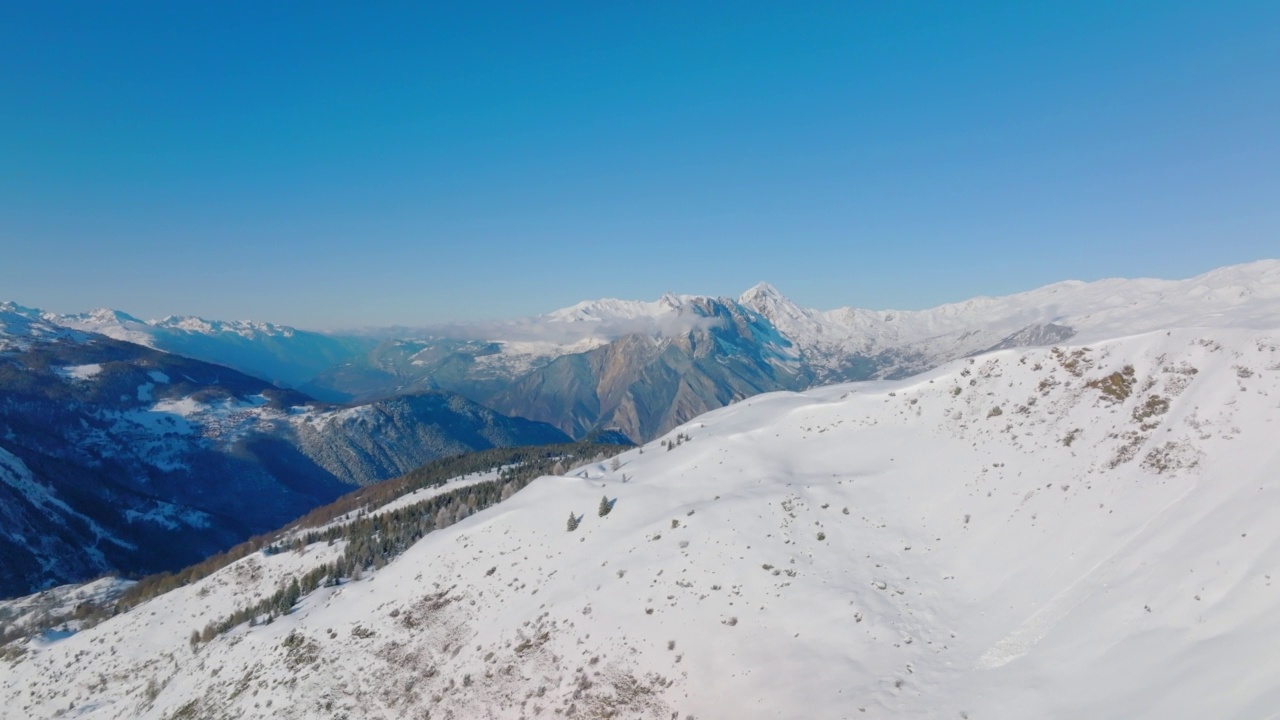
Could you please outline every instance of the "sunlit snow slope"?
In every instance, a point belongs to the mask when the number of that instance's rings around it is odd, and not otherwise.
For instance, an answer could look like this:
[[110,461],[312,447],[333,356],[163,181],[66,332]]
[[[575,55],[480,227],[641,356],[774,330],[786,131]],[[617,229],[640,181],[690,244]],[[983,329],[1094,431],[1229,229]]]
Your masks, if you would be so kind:
[[[591,466],[562,477],[544,477],[502,504],[428,536],[380,572],[305,597],[294,613],[265,626],[243,626],[193,650],[188,635],[338,552],[319,543],[300,555],[254,556],[85,632],[0,659],[0,713],[8,717],[274,717],[965,718],[1268,718],[1280,708],[1275,659],[1280,627],[1280,330],[1165,330],[1084,346],[1007,350],[953,363],[906,381],[846,384],[800,394],[768,393],[708,414],[621,458],[622,467]],[[615,503],[606,517],[596,515],[602,495]],[[580,528],[565,529],[570,511],[582,516]]]

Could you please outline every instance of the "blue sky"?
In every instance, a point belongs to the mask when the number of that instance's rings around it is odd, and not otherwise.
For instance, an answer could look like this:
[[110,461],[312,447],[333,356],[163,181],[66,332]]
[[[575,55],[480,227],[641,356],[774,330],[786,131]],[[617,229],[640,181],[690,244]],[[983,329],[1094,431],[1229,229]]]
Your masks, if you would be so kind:
[[980,295],[1013,292],[1064,279],[1121,276],[1186,277],[1217,267],[1280,254],[1280,2],[1166,2],[455,3],[67,2],[6,3],[0,10],[0,297],[64,312],[109,305],[146,317],[180,314],[261,319],[320,328],[522,316],[601,296],[653,299],[665,291],[734,295],[764,279],[804,305],[918,308]]

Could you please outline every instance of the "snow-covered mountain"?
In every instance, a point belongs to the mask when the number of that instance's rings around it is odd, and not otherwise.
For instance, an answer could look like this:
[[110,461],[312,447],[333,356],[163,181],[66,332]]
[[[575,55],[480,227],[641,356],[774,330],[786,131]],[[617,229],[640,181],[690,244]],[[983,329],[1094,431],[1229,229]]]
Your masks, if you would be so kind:
[[1270,260],[1216,270],[1188,280],[1105,280],[1091,283],[1066,282],[1007,297],[983,297],[921,311],[874,311],[852,308],[823,311],[800,307],[764,282],[735,298],[667,294],[653,303],[612,299],[590,301],[527,320],[478,326],[456,326],[438,337],[388,341],[367,355],[321,374],[304,388],[320,397],[370,399],[423,388],[445,388],[507,413],[549,422],[574,436],[602,427],[616,427],[637,440],[651,439],[700,413],[764,391],[801,389],[834,382],[906,376],[990,349],[1051,345],[1071,340],[1082,342],[1163,328],[1216,327],[1240,317],[1266,323],[1280,318],[1280,261]]
[[170,316],[160,320],[144,321],[123,312],[109,309],[99,309],[84,313],[64,315],[41,313],[41,317],[51,323],[86,332],[98,333],[119,340],[138,344],[233,368],[287,387],[297,387],[323,371],[366,352],[376,344],[365,338],[328,335],[264,322],[208,320],[192,316]]
[[39,310],[25,307],[12,302],[0,302],[0,352],[10,352],[24,350],[34,342],[63,339],[70,340],[82,339],[86,337],[85,333],[75,331],[49,321]]
[[800,350],[806,362],[817,370],[819,382],[828,376],[845,379],[850,362],[876,360],[874,377],[895,377],[992,348],[1052,344],[1074,338],[1082,342],[1175,327],[1221,327],[1245,320],[1266,325],[1280,319],[1280,260],[1269,260],[1223,268],[1186,280],[1112,279],[1089,283],[1068,281],[1005,297],[982,297],[920,311],[871,311],[848,307],[824,312],[799,307],[765,283],[741,295],[738,301],[763,315]]
[[765,282],[734,298],[668,293],[653,302],[608,298],[588,301],[542,315],[507,322],[460,324],[414,331],[403,329],[347,336],[309,332],[260,322],[221,322],[181,316],[146,322],[111,309],[63,316],[26,310],[27,316],[75,330],[93,332],[238,369],[331,402],[365,402],[433,390],[448,390],[506,413],[545,421],[576,437],[603,429],[617,429],[638,440],[652,439],[699,413],[762,392],[805,388],[853,380],[905,377],[986,350],[1088,340],[1167,327],[1215,327],[1226,317],[1275,318],[1280,288],[1280,259],[1218,269],[1187,280],[1115,279],[1090,282],[1068,281],[1005,297],[981,297],[920,311],[803,308]]
[[53,635],[8,649],[0,661],[0,715],[43,718],[60,713],[95,718],[248,717],[588,717],[1251,718],[1272,717],[1280,699],[1272,661],[1280,636],[1280,459],[1274,440],[1280,416],[1280,325],[1259,303],[1243,302],[1236,313],[1207,310],[1199,327],[1164,327],[1048,347],[1006,349],[955,361],[911,378],[760,395],[706,414],[611,462],[541,478],[499,505],[431,533],[386,566],[312,591],[268,625],[258,616],[202,643],[190,635],[341,557],[344,543],[317,542],[296,552],[250,557],[68,638]]
[[498,446],[562,441],[568,438],[550,426],[501,415],[458,396],[439,391],[347,408],[331,406],[231,369],[57,325],[28,310],[8,305],[0,307],[0,559],[0,597],[112,572],[150,572],[181,567],[258,533],[270,530],[360,485],[397,476],[437,456]]

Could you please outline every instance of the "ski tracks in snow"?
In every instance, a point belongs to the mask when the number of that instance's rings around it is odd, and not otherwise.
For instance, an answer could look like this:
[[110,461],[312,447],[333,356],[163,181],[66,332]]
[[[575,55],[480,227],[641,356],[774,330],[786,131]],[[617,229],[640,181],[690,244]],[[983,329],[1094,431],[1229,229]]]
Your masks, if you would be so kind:
[[1011,632],[986,650],[978,659],[974,669],[983,670],[999,668],[1025,655],[1063,619],[1089,598],[1093,588],[1088,588],[1087,592],[1077,592],[1078,587],[1105,566],[1114,565],[1119,557],[1140,539],[1151,524],[1166,514],[1169,510],[1183,501],[1196,488],[1193,484],[1151,516],[1121,544],[1114,550],[1071,582]]

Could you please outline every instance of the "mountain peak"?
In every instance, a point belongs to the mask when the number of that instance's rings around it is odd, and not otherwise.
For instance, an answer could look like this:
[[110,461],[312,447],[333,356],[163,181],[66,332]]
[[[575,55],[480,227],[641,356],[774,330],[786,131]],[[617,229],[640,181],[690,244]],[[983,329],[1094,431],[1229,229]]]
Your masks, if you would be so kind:
[[662,295],[658,302],[660,306],[667,308],[674,309],[681,307],[685,302],[686,298],[669,291]]
[[761,281],[743,293],[739,298],[739,304],[747,304],[768,299],[775,301],[787,301],[787,298],[771,284],[765,281]]
[[135,323],[146,324],[142,320],[125,312],[109,308],[97,308],[85,314],[86,319],[96,323]]
[[13,301],[4,301],[0,303],[0,312],[17,314],[29,317],[38,317],[41,311],[20,305]]
[[809,312],[800,307],[767,282],[760,282],[742,294],[738,299],[738,303],[759,313],[775,323],[787,323],[786,319],[797,320],[808,317]]

